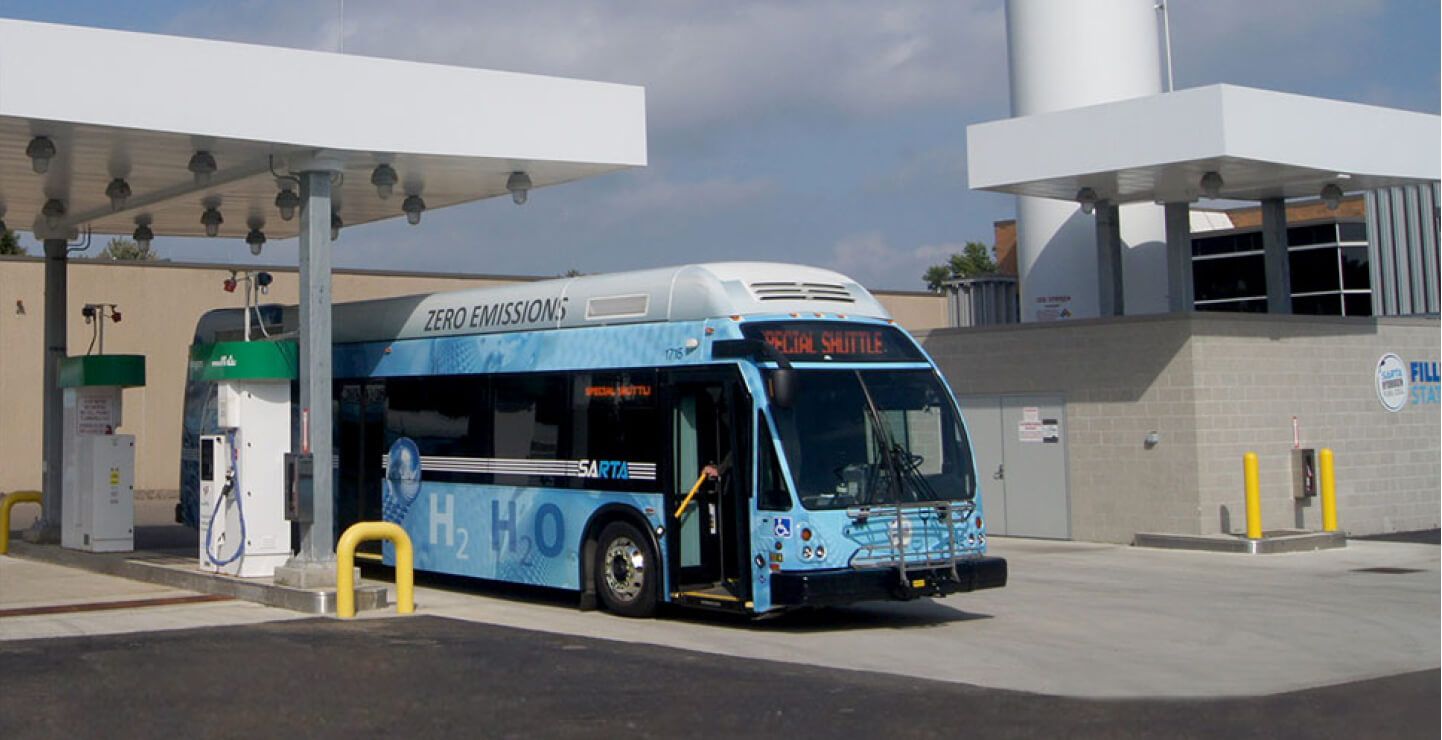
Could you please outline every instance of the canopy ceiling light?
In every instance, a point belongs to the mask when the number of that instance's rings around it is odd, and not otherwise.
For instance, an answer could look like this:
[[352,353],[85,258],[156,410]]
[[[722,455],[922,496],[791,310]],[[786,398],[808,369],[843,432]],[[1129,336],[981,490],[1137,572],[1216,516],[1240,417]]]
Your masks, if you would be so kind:
[[38,174],[45,174],[48,170],[52,159],[57,153],[55,145],[48,137],[39,136],[32,139],[27,146],[26,155],[31,158],[33,171]]
[[223,222],[223,218],[221,213],[216,207],[207,207],[203,213],[200,222],[205,226],[205,232],[208,237],[214,237],[218,235],[220,226]]
[[1328,209],[1333,211],[1337,210],[1344,195],[1340,187],[1334,183],[1328,183],[1321,190],[1320,196]]
[[67,211],[66,205],[61,201],[53,198],[46,201],[42,208],[41,214],[44,218],[46,227],[52,231],[58,230]]
[[522,205],[527,202],[528,192],[532,185],[531,178],[524,172],[521,171],[511,172],[506,185],[507,189],[512,195],[513,201],[516,205]]
[[132,188],[125,179],[117,177],[111,180],[107,186],[104,194],[109,198],[112,210],[117,211],[123,208],[126,202],[132,195]]
[[1098,199],[1095,191],[1089,187],[1083,187],[1078,192],[1076,196],[1076,201],[1080,204],[1082,212],[1089,215],[1094,212],[1095,205]]
[[389,199],[398,180],[397,172],[389,165],[382,163],[374,168],[370,181],[376,187],[379,197],[383,200]]
[[280,191],[275,198],[275,205],[278,209],[281,217],[284,221],[289,221],[294,218],[296,210],[300,204],[300,200],[298,196],[294,191],[287,188]]
[[338,240],[341,228],[344,226],[344,222],[338,214],[333,211],[330,222],[331,232],[331,240],[333,241]]
[[1209,171],[1203,175],[1200,181],[1200,187],[1202,191],[1208,198],[1215,199],[1220,196],[1221,190],[1225,183],[1221,175],[1215,171]]
[[403,203],[402,209],[406,215],[408,223],[412,225],[418,225],[421,220],[422,212],[426,209],[426,205],[423,199],[418,195],[409,195]]
[[212,175],[217,169],[217,163],[210,151],[200,150],[194,153],[189,162],[187,168],[193,174],[195,185],[204,186],[208,184]]
[[149,225],[148,221],[141,220],[137,220],[137,226],[132,235],[133,240],[137,243],[141,250],[146,250],[150,247],[154,237],[154,233]]
[[245,239],[250,248],[252,254],[258,256],[261,254],[263,247],[267,240],[265,234],[258,228],[252,228],[248,233]]

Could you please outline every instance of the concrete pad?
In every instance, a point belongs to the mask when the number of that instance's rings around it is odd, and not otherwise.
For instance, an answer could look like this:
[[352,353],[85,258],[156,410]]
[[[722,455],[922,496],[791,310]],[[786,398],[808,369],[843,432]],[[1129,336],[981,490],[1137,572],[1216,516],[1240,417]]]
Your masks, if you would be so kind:
[[[818,666],[874,671],[991,687],[1081,697],[1195,697],[1264,695],[1434,668],[1439,666],[1439,550],[1436,546],[1354,541],[1346,549],[1246,558],[1228,554],[1154,550],[1115,545],[994,538],[991,553],[1008,558],[1012,573],[1007,588],[929,601],[872,604],[792,615],[762,622],[740,621],[693,612],[676,612],[658,620],[628,620],[600,612],[579,612],[570,597],[516,599],[482,587],[464,589],[418,588],[417,612],[494,624]],[[1395,574],[1360,572],[1377,567],[1413,571]]]
[[1347,537],[1339,532],[1324,532],[1297,530],[1264,531],[1260,539],[1249,539],[1245,535],[1229,534],[1210,534],[1206,535],[1163,533],[1139,533],[1134,536],[1133,546],[1165,549],[1252,554],[1270,554],[1302,552],[1346,547]]
[[[184,541],[194,536],[193,531],[173,525],[166,527],[136,527],[137,550],[133,552],[95,553],[72,550],[57,546],[18,542],[12,544],[12,555],[66,567],[184,589],[193,592],[225,596],[310,614],[335,613],[336,588],[303,588],[277,584],[273,578],[244,578],[199,570],[195,553]],[[377,609],[386,606],[384,586],[362,582],[356,579],[355,602],[357,610]],[[146,540],[174,545],[179,547],[149,546]]]
[[[300,618],[300,614],[238,601],[166,606],[150,606],[65,613],[0,617],[0,641],[72,636],[143,632],[223,625],[246,624]],[[11,557],[0,557],[0,610],[28,607],[101,604],[192,596],[195,592]]]

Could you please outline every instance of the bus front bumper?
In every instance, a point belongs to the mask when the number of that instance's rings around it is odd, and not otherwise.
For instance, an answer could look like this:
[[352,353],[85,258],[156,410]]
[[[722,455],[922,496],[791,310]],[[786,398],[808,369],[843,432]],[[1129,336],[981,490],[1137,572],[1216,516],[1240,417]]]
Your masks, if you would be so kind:
[[950,568],[908,569],[905,584],[896,568],[772,573],[770,579],[772,603],[778,607],[833,605],[875,600],[906,600],[924,596],[939,597],[954,593],[1006,586],[1007,564],[1005,559],[996,557],[977,557],[958,560],[955,565],[955,578]]

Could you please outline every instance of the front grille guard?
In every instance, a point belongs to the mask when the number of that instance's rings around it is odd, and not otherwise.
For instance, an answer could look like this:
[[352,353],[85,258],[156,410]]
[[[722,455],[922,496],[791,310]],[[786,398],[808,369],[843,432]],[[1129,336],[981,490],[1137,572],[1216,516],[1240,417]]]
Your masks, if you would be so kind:
[[[850,564],[857,569],[895,568],[901,588],[911,589],[911,572],[947,568],[955,581],[961,580],[955,566],[960,559],[956,523],[966,521],[975,510],[975,503],[968,501],[958,502],[935,501],[851,507],[846,510],[855,525],[880,524],[885,527],[885,542],[860,545]],[[922,549],[918,552],[908,552],[904,528],[912,527],[911,537],[921,537]],[[930,547],[935,528],[944,531],[940,548]]]

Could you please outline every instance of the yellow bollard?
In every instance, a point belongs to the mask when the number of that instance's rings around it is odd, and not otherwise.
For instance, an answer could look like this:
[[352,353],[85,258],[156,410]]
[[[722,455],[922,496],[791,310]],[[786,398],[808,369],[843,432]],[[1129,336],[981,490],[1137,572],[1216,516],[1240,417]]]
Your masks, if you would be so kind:
[[360,522],[349,527],[342,535],[337,544],[337,580],[336,613],[339,618],[347,619],[355,616],[354,560],[356,547],[363,542],[381,539],[391,541],[396,551],[395,573],[397,589],[397,614],[414,613],[414,555],[411,540],[399,525],[387,522]]
[[1333,451],[1329,448],[1324,448],[1319,451],[1319,458],[1322,517],[1322,527],[1325,532],[1337,532],[1336,486]]
[[1247,538],[1256,540],[1262,538],[1262,528],[1259,484],[1258,457],[1255,452],[1247,452],[1244,457],[1245,499]]
[[0,499],[0,555],[7,554],[9,545],[11,510],[14,506],[20,503],[33,503],[43,507],[43,497],[40,491],[14,491]]

